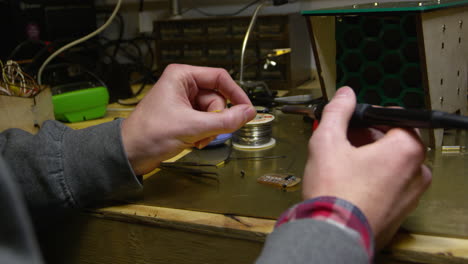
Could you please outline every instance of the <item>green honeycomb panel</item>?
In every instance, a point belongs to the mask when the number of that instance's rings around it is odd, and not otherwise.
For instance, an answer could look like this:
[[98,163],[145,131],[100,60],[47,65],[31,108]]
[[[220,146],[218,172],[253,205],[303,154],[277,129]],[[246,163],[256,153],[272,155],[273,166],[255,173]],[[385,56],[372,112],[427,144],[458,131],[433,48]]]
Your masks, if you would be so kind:
[[421,80],[421,70],[416,28],[416,15],[409,13],[402,13],[384,16],[374,15],[344,16],[336,17],[337,62],[337,88],[346,85],[350,86],[355,90],[358,97],[358,102],[387,106],[396,105],[409,108],[425,108],[424,92]]

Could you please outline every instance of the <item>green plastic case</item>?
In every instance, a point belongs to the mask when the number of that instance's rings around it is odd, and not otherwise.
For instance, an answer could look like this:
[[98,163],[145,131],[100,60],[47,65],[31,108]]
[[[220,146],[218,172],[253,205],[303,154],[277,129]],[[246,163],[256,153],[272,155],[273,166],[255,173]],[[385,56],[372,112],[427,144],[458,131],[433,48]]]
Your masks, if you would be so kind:
[[102,86],[98,87],[77,90],[59,94],[52,96],[52,102],[53,100],[55,119],[66,122],[77,122],[99,118],[105,115],[107,106],[109,102],[109,94],[106,88]]

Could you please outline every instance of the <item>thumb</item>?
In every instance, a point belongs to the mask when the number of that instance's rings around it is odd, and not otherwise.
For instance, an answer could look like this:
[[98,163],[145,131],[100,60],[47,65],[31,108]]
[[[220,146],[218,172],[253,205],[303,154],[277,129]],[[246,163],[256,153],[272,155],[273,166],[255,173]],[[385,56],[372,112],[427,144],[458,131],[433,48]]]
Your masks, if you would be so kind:
[[347,135],[348,125],[354,110],[356,106],[356,98],[353,90],[349,87],[342,87],[337,91],[335,95],[329,103],[325,107],[323,111],[319,126],[316,132],[325,131],[329,134],[333,134],[335,138],[339,138],[346,139]]

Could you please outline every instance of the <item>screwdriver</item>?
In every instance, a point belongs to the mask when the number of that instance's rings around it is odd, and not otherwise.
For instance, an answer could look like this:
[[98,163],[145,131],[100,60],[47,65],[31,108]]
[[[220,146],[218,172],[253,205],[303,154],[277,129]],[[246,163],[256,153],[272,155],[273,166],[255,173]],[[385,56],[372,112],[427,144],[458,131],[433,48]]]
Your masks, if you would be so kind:
[[[378,125],[385,125],[397,127],[423,128],[468,129],[468,117],[455,114],[451,114],[446,112],[420,109],[387,108],[375,106],[368,104],[357,104],[350,122],[350,126],[366,127]],[[320,120],[326,103],[319,103],[307,107],[292,105],[286,105],[281,108],[282,113],[300,114],[308,116],[315,120]]]

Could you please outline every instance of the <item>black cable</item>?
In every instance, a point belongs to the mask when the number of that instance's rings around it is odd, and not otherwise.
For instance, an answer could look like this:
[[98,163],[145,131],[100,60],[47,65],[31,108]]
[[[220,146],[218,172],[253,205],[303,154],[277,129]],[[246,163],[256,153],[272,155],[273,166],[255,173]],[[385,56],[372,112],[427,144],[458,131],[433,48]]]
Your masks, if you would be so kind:
[[155,57],[155,55],[151,45],[151,40],[153,40],[155,39],[147,36],[139,36],[134,39],[135,41],[139,41],[140,40],[145,42],[148,52],[150,56],[149,66],[148,68],[152,69],[154,65]]
[[[124,57],[130,60],[134,66],[134,70],[144,76],[143,80],[151,81],[154,80],[154,75],[151,69],[150,69],[138,58],[142,58],[142,55],[138,56],[133,55],[128,49],[128,47],[122,46],[120,50],[120,51]],[[108,44],[105,45],[109,45],[109,42]],[[128,41],[123,41],[126,42]]]
[[[146,84],[151,83],[156,81],[154,73],[152,69],[154,61],[154,54],[151,45],[150,41],[155,39],[151,37],[142,35],[131,39],[123,39],[118,41],[112,40],[102,36],[100,38],[105,41],[105,43],[99,42],[101,47],[102,52],[104,57],[110,58],[114,63],[117,63],[115,59],[105,52],[108,49],[114,46],[119,42],[120,45],[119,52],[123,57],[131,61],[133,65],[132,71],[140,73],[142,76],[137,82],[142,82],[139,88],[134,95],[135,96],[139,94],[143,91]],[[141,48],[138,42],[141,41],[147,45],[149,56],[151,58],[149,68],[145,60],[148,56],[144,56]],[[133,50],[136,50],[136,56],[133,51]]]
[[42,48],[35,54],[31,60],[31,63],[27,64],[24,68],[24,71],[28,73],[33,76],[38,72],[35,71],[37,71],[44,60],[53,52],[58,48],[59,48],[66,43],[62,41],[56,41],[47,45]]
[[16,54],[24,47],[29,44],[39,44],[43,46],[44,46],[48,45],[44,42],[40,40],[33,40],[29,39],[22,42],[16,46],[7,58],[7,60],[9,60],[13,59]]
[[49,71],[54,69],[58,69],[63,68],[69,66],[77,65],[80,69],[82,72],[87,74],[93,78],[101,85],[105,87],[107,87],[106,83],[99,77],[93,72],[88,69],[82,65],[72,63],[68,62],[63,62],[65,63],[59,63],[51,64],[46,67],[46,70]]
[[135,58],[135,60],[139,60],[137,59],[140,58],[143,65],[144,65],[144,59],[142,50],[140,46],[138,45],[133,41],[129,41],[128,43],[132,45],[135,49],[137,52],[137,58]]
[[[113,52],[112,57],[114,61],[120,48],[120,41],[124,40],[123,39],[125,24],[124,18],[123,17],[121,13],[117,13],[117,19],[113,21],[118,21],[119,30],[119,34],[117,40],[114,41],[116,41],[116,45]],[[101,10],[97,10],[97,13],[100,13],[111,14],[111,11],[106,9],[102,10],[101,8]]]
[[[125,47],[122,47],[121,50],[129,59],[134,61],[134,62],[137,67],[137,71],[141,73],[143,76],[143,81],[138,91],[134,94],[135,96],[141,93],[143,90],[146,84],[151,81],[154,81],[154,76],[152,70],[145,65],[143,61],[138,60],[138,57],[134,57]],[[143,58],[141,51],[138,46],[134,43],[130,41],[129,43],[133,44],[137,49],[140,53],[139,58]]]
[[147,79],[145,78],[143,78],[143,82],[141,83],[140,87],[134,94],[134,96],[137,96],[141,94],[141,93],[144,89],[147,83]]
[[139,3],[139,12],[143,12],[144,8],[144,0],[140,0]]
[[148,52],[150,56],[150,63],[148,68],[152,68],[154,64],[155,57],[154,52],[151,45],[151,40],[155,40],[155,38],[143,35],[142,35],[134,38],[133,41],[144,41],[145,44],[147,48]]
[[232,13],[228,13],[220,14],[210,13],[203,10],[199,8],[194,7],[192,9],[203,15],[208,16],[222,17],[225,16],[235,16],[241,13],[250,7],[257,3],[261,1],[262,0],[254,0],[238,10]]
[[112,57],[113,58],[115,59],[120,48],[120,45],[123,38],[124,30],[124,25],[125,25],[123,17],[119,12],[117,15],[117,16],[119,19],[119,36],[118,38],[116,48],[115,46],[114,51]]
[[148,39],[144,42],[146,42],[148,50],[151,56],[150,63],[150,67],[152,70],[154,65],[155,59],[155,55],[151,45],[150,39],[149,41]]
[[[138,52],[138,56],[142,57],[143,59],[143,53],[140,48],[136,42],[139,41],[144,41],[147,47],[150,58],[150,66],[146,68],[152,68],[154,63],[155,57],[153,49],[152,50],[150,41],[155,39],[152,37],[146,36],[142,35],[144,36],[138,36],[134,38],[130,39],[124,39],[120,40],[120,44],[129,44],[133,45]],[[112,46],[117,44],[117,40],[109,40],[108,38],[100,36],[102,37],[100,38],[106,41],[106,43],[102,45],[104,45],[105,49],[112,47]],[[132,55],[129,57],[130,56],[126,56],[133,61],[138,60]],[[126,53],[127,55],[131,54],[127,51],[123,53]]]

